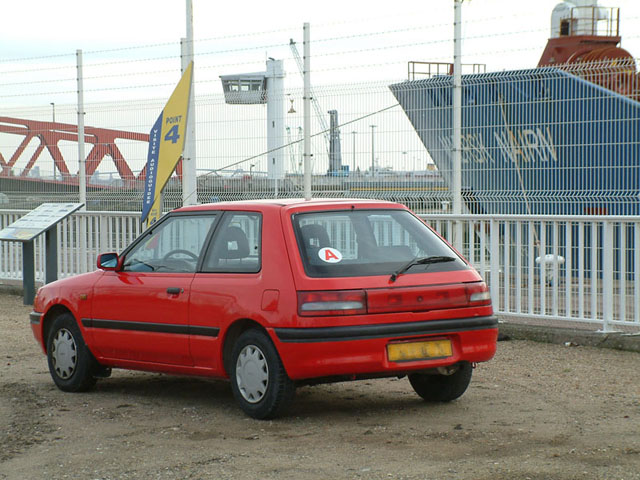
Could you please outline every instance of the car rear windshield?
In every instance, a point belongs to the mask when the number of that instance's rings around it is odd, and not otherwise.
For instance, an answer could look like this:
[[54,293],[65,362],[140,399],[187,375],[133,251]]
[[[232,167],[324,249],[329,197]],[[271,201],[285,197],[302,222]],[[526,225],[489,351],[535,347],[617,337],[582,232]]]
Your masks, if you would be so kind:
[[[418,218],[406,210],[353,210],[316,212],[295,214],[292,219],[299,249],[306,274],[311,277],[346,277],[355,276],[390,275],[406,266],[401,274],[461,270],[469,268],[450,247]],[[412,260],[436,259],[436,261],[407,266]],[[437,257],[442,257],[443,261],[437,261]]]

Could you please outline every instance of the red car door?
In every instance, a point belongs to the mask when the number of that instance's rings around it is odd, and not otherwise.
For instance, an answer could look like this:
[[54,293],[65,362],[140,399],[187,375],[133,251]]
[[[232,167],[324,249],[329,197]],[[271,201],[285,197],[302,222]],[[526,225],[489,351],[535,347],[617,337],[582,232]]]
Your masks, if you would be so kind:
[[191,286],[203,246],[216,217],[209,212],[207,214],[171,215],[150,230],[126,252],[119,271],[107,271],[95,284],[93,296],[92,319],[83,319],[83,324],[90,329],[93,346],[99,355],[107,358],[135,362],[146,362],[175,365],[193,365],[189,349],[189,303]]

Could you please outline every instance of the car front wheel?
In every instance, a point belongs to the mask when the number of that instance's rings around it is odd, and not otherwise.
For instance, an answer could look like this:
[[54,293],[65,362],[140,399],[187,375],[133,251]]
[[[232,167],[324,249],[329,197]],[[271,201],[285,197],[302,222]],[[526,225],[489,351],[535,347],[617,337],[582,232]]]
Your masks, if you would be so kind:
[[95,385],[96,381],[93,373],[100,367],[87,347],[74,317],[67,313],[59,316],[54,321],[47,340],[47,356],[50,373],[57,387],[64,391],[73,392],[87,391]]
[[409,375],[409,380],[416,393],[426,401],[433,402],[448,402],[459,398],[466,390],[471,380],[473,368],[469,362],[463,362],[457,366],[457,370],[450,374],[429,374],[417,373]]
[[243,411],[248,415],[257,419],[264,419],[273,418],[283,413],[293,400],[295,389],[295,385],[287,375],[276,349],[268,336],[261,331],[252,328],[240,335],[233,348],[230,377],[233,394]]

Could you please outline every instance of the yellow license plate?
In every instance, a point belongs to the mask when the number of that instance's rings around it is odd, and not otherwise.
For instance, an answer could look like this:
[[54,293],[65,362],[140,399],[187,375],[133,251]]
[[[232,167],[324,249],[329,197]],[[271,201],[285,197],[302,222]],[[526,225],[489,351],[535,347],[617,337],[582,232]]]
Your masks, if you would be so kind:
[[387,347],[389,361],[396,362],[400,362],[427,359],[450,357],[453,353],[450,339],[442,339],[438,340],[417,342],[397,343],[388,344]]

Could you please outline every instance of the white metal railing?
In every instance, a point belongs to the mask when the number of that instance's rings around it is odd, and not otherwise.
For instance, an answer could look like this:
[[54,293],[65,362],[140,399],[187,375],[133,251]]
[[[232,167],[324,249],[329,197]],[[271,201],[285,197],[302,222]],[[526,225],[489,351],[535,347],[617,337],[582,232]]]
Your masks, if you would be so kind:
[[[484,277],[490,287],[495,309],[501,318],[511,321],[531,321],[557,325],[594,327],[604,331],[640,329],[640,254],[636,253],[640,240],[640,217],[552,216],[492,216],[432,214],[423,216],[442,236],[454,243],[462,245],[462,253]],[[61,278],[93,270],[97,253],[122,250],[141,232],[138,214],[117,212],[77,212],[58,225],[58,271]],[[0,280],[18,282],[22,279],[22,249],[18,242],[0,242]],[[36,280],[43,282],[45,265],[43,239],[35,240],[36,263]],[[10,224],[26,211],[0,211],[0,228]],[[462,241],[454,242],[453,233],[462,231]]]
[[[62,278],[94,270],[97,255],[104,252],[121,251],[138,236],[141,230],[139,213],[125,212],[77,212],[57,224],[58,248],[58,277]],[[22,280],[22,245],[18,242],[0,242],[0,280]],[[41,235],[34,240],[36,281],[43,282],[45,277],[44,236]],[[28,212],[25,211],[5,211],[0,211],[0,230]]]
[[424,218],[446,238],[451,240],[456,222],[463,224],[462,252],[484,277],[490,287],[495,310],[503,319],[528,319],[559,326],[559,322],[599,326],[602,331],[640,328],[640,256],[635,247],[640,245],[640,217],[548,216],[481,216],[429,215]]

